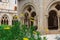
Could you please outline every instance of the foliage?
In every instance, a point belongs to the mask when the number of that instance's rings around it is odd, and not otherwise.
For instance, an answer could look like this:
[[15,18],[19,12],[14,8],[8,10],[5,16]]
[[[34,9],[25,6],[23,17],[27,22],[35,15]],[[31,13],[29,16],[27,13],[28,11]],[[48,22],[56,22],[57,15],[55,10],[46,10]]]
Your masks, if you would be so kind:
[[18,21],[19,22],[15,21],[14,25],[11,26],[7,25],[1,25],[0,28],[0,40],[42,40],[41,35],[38,31],[35,31],[34,26],[31,26],[29,27],[25,25],[23,25]]

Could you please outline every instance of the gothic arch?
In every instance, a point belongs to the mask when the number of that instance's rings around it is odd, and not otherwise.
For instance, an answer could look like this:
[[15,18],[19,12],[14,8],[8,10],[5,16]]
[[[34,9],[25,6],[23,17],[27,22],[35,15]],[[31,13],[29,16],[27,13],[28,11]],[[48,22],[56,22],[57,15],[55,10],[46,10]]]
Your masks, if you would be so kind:
[[9,23],[8,17],[9,19],[8,15],[4,14],[1,19],[1,24],[4,24],[8,25]]
[[29,5],[31,5],[35,10],[37,14],[37,10],[35,9],[37,9],[35,4],[31,3],[32,2],[29,2],[25,3],[22,7],[22,14],[23,12],[23,11],[25,8],[26,7]]
[[1,19],[3,15],[6,15],[9,17],[9,21],[11,17],[9,14],[2,13],[4,14],[1,14],[0,18],[1,16]]
[[23,11],[24,17],[24,22],[27,26],[34,25],[36,28],[37,30],[37,26],[38,22],[36,25],[37,19],[37,14],[35,9],[34,6],[30,5],[26,5],[23,10],[22,13]]
[[13,15],[12,19],[17,19],[18,21],[18,15]]
[[49,30],[53,30],[54,28],[54,30],[58,29],[58,21],[57,12],[55,10],[51,10],[49,13],[48,22],[48,28]]
[[[49,19],[51,21],[49,17],[50,17],[50,13],[52,13],[51,17],[54,21],[52,21],[53,22],[53,25],[58,25],[56,26],[56,29],[58,29],[58,26],[59,26],[58,15],[60,15],[59,12],[60,11],[60,1],[58,0],[57,1],[56,0],[51,3],[51,5],[49,7],[47,12],[49,16],[48,16],[48,27],[50,24],[49,24]],[[54,21],[56,22],[56,24],[54,24]],[[54,28],[55,26],[53,28],[51,27],[52,29],[55,29],[55,28]],[[55,17],[52,17],[53,16],[55,15]],[[54,12],[52,10],[54,10]],[[55,15],[56,12],[56,15]],[[54,14],[54,15],[53,15]],[[52,23],[51,23],[52,24]],[[49,28],[49,27],[48,28]]]
[[12,18],[12,25],[16,24],[14,23],[17,22],[18,22],[18,16],[16,15],[15,14]]
[[60,2],[60,0],[54,0],[52,1],[48,4],[46,10],[47,8],[47,12],[48,12],[51,6],[58,2]]
[[[7,13],[3,13],[2,15],[2,12],[0,18],[2,18],[3,15],[7,15],[8,17],[9,22],[8,25],[11,25],[12,16],[11,15]],[[1,22],[0,23],[1,25]],[[1,19],[0,20],[1,21]]]

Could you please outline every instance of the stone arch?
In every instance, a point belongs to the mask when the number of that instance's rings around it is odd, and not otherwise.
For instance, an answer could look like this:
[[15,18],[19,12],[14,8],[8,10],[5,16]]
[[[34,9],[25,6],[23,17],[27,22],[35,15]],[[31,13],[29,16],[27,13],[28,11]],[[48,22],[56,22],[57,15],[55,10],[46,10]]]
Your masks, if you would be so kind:
[[1,18],[1,24],[7,24],[8,25],[9,24],[9,20],[7,19],[9,19],[8,15],[4,14]]
[[60,0],[55,0],[53,1],[52,1],[50,5],[49,4],[47,11],[48,17],[49,19],[50,14],[49,16],[49,12],[52,10],[55,10],[57,13],[56,12],[57,16],[56,14],[57,26],[57,30],[59,25],[58,17],[59,13],[58,12],[60,9],[59,7],[57,8],[56,9],[56,5],[59,4],[58,6],[60,6]]
[[15,15],[13,16],[13,20],[15,16],[15,19],[18,19],[18,17],[19,16]]
[[[11,15],[7,13],[3,13],[2,15],[2,12],[0,18],[2,18],[3,15],[7,15],[8,17],[8,22],[9,20],[8,25],[9,25],[13,24],[11,23],[12,17]],[[0,20],[0,25],[1,23],[1,19]]]
[[26,6],[31,5],[35,10],[37,14],[37,10],[35,9],[37,9],[35,4],[34,4],[30,2],[26,3],[22,6],[22,14],[23,12],[23,11]]
[[3,15],[7,15],[9,18],[10,20],[11,16],[8,14],[3,13],[2,15],[1,13],[1,19]]
[[18,16],[16,15],[15,14],[12,18],[12,25],[16,24],[14,23],[17,22],[18,22]]
[[[36,21],[39,20],[37,18],[37,14],[35,9],[33,5],[32,7],[32,5],[28,3],[28,4],[25,5],[22,11],[23,14],[25,14],[23,15],[28,14],[28,18],[25,18],[27,16],[24,16],[24,19],[25,24],[27,24],[29,26],[34,24],[34,22],[31,21],[35,21],[35,23],[34,27],[35,26],[37,30],[37,27],[38,21],[36,25]],[[36,17],[32,17],[31,15],[32,13],[36,13],[35,16]],[[34,20],[34,18],[35,18],[35,19]],[[25,21],[26,21],[26,22],[25,23]]]
[[46,10],[47,8],[47,12],[48,12],[51,6],[58,2],[60,2],[60,0],[54,0],[48,4]]

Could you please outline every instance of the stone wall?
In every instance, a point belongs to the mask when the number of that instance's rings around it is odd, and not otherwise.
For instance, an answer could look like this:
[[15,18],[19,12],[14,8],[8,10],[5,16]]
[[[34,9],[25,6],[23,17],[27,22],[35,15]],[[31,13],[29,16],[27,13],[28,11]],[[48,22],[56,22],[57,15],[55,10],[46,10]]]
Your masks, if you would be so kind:
[[[39,31],[43,34],[48,34],[59,33],[59,27],[58,30],[49,30],[48,27],[48,20],[49,14],[48,14],[50,10],[51,4],[52,6],[55,2],[59,2],[59,0],[21,0],[19,1],[18,2],[18,14],[21,15],[19,14],[23,13],[23,9],[28,5],[32,5],[35,9],[37,15],[38,25],[38,31]],[[60,13],[60,12],[59,11],[59,13]]]

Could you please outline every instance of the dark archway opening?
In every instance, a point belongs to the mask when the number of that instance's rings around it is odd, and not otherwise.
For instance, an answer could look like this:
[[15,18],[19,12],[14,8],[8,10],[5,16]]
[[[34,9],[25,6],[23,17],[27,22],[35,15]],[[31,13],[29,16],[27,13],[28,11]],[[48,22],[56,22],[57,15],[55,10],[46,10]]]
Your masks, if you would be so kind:
[[17,24],[15,23],[18,22],[18,19],[16,14],[14,17],[13,15],[12,24],[13,25]]
[[[34,20],[36,19],[34,19],[36,15],[36,12],[32,12],[31,15],[32,19],[31,17],[32,22],[31,20],[31,25],[34,25]],[[37,30],[38,28],[38,26],[36,24],[34,27],[34,30]]]
[[55,10],[51,10],[49,13],[48,22],[48,29],[51,30],[57,30],[58,28],[58,21],[57,12]]
[[8,25],[8,21],[7,17],[2,17],[1,22],[1,24],[5,24]]
[[32,21],[33,20],[32,22],[31,20],[31,24],[32,26],[34,23],[34,16],[35,18],[36,14],[37,13],[33,12],[31,14],[31,19]]

